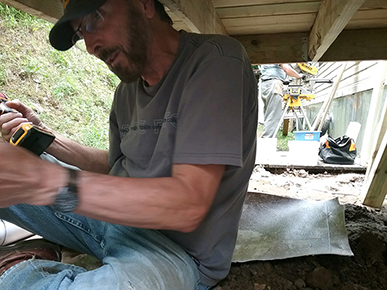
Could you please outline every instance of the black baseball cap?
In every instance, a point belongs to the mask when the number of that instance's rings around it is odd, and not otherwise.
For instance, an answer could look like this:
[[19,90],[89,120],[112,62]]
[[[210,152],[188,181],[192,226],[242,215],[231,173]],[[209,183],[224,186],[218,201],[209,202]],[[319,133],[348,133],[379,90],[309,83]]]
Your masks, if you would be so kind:
[[80,18],[96,10],[104,4],[108,0],[64,0],[64,14],[57,22],[50,31],[49,38],[51,44],[55,49],[63,51],[67,50],[73,46],[72,39],[75,32],[69,22],[75,19]]

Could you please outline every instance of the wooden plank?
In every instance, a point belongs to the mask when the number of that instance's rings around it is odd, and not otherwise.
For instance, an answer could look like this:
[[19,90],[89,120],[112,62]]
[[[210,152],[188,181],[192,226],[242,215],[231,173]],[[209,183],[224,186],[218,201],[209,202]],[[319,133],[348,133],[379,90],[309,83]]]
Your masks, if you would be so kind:
[[[256,5],[273,4],[294,3],[294,1],[288,0],[289,1],[283,0],[212,0],[212,2],[215,8],[224,7],[234,7],[247,6]],[[297,0],[297,2],[308,2],[311,0]]]
[[371,10],[378,9],[386,9],[387,7],[387,1],[385,0],[368,0],[364,2],[364,3],[359,10],[366,10],[373,9]]
[[[246,35],[232,36],[243,44],[253,64],[291,63],[298,62],[305,62],[302,57],[303,51],[303,38],[307,38],[308,32],[300,33]],[[320,60],[326,62],[362,60],[387,60],[387,41],[385,41],[387,33],[387,29],[377,29],[373,30],[357,30],[343,31],[336,40],[326,52]]]
[[40,1],[32,0],[1,0],[1,2],[22,11],[24,11],[30,14],[48,21],[54,23],[63,15],[63,5],[61,0],[38,0]]
[[309,56],[311,60],[315,61],[319,60],[342,31],[353,16],[363,4],[365,0],[327,0],[322,2],[317,16],[309,37]]
[[229,35],[235,36],[239,35],[264,34],[275,34],[279,33],[300,32],[304,32],[309,31],[313,23],[315,16],[312,14],[303,14],[302,16],[298,15],[276,16],[268,16],[253,18],[239,18],[223,19],[224,25]]
[[258,28],[257,25],[252,25],[241,27],[227,27],[227,31],[230,36],[236,36],[256,34],[260,35],[261,34],[276,34],[293,33],[301,31],[309,31],[309,24],[305,23],[298,23],[290,25],[285,23],[286,24],[278,24],[264,25],[266,26],[260,25]]
[[365,198],[362,204],[376,208],[380,208],[383,204],[387,191],[387,132],[385,132],[382,143],[376,157],[370,173],[370,181],[363,186],[365,195]]
[[387,11],[387,9],[376,9],[374,10],[360,10],[356,13],[354,15],[348,23],[353,22],[364,20],[382,20],[383,24],[382,22],[381,25],[384,25],[386,21]]
[[194,1],[186,0],[159,0],[181,19],[189,27],[192,32],[205,33],[227,34],[226,29],[225,29],[210,0],[198,0]]
[[174,22],[173,27],[173,28],[177,30],[177,31],[184,30],[189,32],[190,30],[184,22],[180,21],[176,22]]
[[309,13],[317,13],[320,5],[320,1],[312,1],[314,2],[288,3],[273,5],[258,5],[250,6],[232,7],[220,8],[216,9],[219,16],[222,20],[225,18],[231,18],[254,17],[268,16],[281,15],[302,14]]
[[277,15],[273,16],[253,17],[231,18],[227,18],[223,20],[224,25],[227,29],[236,27],[255,26],[258,31],[261,27],[261,26],[280,25],[284,24],[289,26],[292,25],[306,24],[310,29],[312,26],[315,18],[315,14],[311,13],[299,15]]
[[381,29],[346,30],[342,32],[321,58],[320,61],[340,61],[363,60],[387,60],[387,43],[386,39],[387,33],[387,28]]
[[272,34],[262,35],[233,36],[234,38],[241,42],[244,46],[250,59],[253,64],[287,63],[294,62],[303,62],[302,53],[302,49],[303,43],[302,39],[308,36],[307,32],[303,33]]
[[[370,104],[369,111],[363,138],[362,149],[360,156],[361,156],[361,165],[368,165],[369,169],[371,168],[376,154],[374,153],[378,151],[381,141],[382,133],[386,131],[386,128],[383,129],[383,121],[378,125],[380,118],[376,114],[371,112],[377,112],[377,109],[381,107],[383,103],[383,93],[385,85],[385,81],[387,73],[387,62],[380,61],[375,69],[374,79],[374,85]],[[365,179],[366,181],[370,170],[367,170],[367,173]],[[385,102],[384,106],[387,106],[387,102]],[[386,111],[387,107],[383,110]]]
[[370,29],[387,28],[387,22],[383,22],[378,19],[363,19],[365,20],[360,20],[351,22],[348,24],[346,28],[349,30],[360,29]]
[[191,31],[188,27],[179,17],[169,10],[169,8],[165,7],[165,9],[167,13],[170,17],[172,20],[174,29],[179,30],[183,29],[184,30],[189,32]]
[[284,136],[288,136],[289,129],[290,125],[289,127],[290,120],[289,119],[285,119],[283,120],[283,124],[282,135]]
[[378,10],[368,10],[360,11],[354,15],[354,17],[349,22],[346,27],[346,29],[361,29],[368,28],[366,29],[373,28],[386,28],[387,26],[387,9],[380,9]]

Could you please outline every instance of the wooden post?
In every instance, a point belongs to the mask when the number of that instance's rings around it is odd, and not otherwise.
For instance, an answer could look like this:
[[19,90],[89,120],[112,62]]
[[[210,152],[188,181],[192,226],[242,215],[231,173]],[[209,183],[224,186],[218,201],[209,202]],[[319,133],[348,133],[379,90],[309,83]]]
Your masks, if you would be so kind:
[[365,182],[363,189],[363,192],[366,196],[363,202],[364,205],[370,206],[376,208],[381,208],[387,192],[387,133],[385,133],[381,145],[369,174],[368,178]]
[[377,152],[381,143],[381,139],[383,136],[383,131],[381,131],[384,126],[383,123],[385,123],[387,118],[387,102],[385,102],[383,110],[381,114],[381,119],[376,115],[377,109],[382,106],[383,98],[383,92],[385,84],[385,80],[387,75],[387,61],[380,61],[376,70],[375,71],[375,81],[373,89],[369,111],[367,121],[365,125],[364,134],[362,145],[362,148],[360,156],[362,165],[365,166],[371,167],[376,154],[373,152]]
[[288,135],[289,127],[289,121],[291,120],[287,119],[284,119],[283,124],[283,129],[282,134],[283,136],[287,136]]

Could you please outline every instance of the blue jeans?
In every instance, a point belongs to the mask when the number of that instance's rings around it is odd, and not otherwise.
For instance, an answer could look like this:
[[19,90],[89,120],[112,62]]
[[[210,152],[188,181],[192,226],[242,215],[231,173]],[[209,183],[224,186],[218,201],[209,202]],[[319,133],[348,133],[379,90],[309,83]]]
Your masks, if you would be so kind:
[[198,271],[195,263],[183,249],[161,233],[155,230],[141,229],[112,224],[84,217],[73,213],[65,214],[53,211],[50,206],[34,206],[22,204],[0,210],[0,217],[49,240],[67,247],[96,257],[104,263],[101,267],[91,271],[72,265],[58,262],[35,259],[31,259],[17,264],[4,273],[0,278],[0,289],[9,290],[25,289],[34,290],[74,289],[83,290],[88,289],[99,290],[121,289],[136,290],[186,290],[190,289],[205,290],[211,288],[200,284]]

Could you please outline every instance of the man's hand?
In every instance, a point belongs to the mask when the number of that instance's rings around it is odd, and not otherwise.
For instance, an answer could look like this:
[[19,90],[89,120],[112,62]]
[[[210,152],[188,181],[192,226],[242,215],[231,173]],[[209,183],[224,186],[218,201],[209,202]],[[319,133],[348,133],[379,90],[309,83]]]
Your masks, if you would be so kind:
[[15,204],[24,203],[36,205],[45,205],[52,204],[58,188],[66,183],[66,174],[60,166],[44,161],[25,149],[17,146],[13,146],[5,142],[0,142],[0,166],[1,170],[0,179],[0,207],[8,207]]
[[8,107],[16,110],[18,112],[13,112],[5,114],[0,116],[0,131],[3,139],[9,142],[10,138],[20,125],[24,123],[31,123],[39,126],[45,128],[40,119],[36,115],[31,108],[27,107],[18,100],[13,100],[15,101],[10,101],[6,103]]

